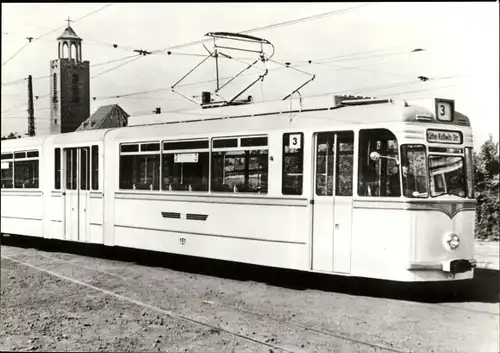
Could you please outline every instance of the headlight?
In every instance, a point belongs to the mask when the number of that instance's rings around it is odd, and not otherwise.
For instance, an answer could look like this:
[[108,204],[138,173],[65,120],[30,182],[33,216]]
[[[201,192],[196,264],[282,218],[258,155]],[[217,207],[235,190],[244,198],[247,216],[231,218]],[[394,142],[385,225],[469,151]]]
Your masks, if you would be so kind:
[[451,250],[454,250],[458,248],[460,244],[460,239],[458,235],[454,233],[449,233],[446,238],[445,240],[447,244]]

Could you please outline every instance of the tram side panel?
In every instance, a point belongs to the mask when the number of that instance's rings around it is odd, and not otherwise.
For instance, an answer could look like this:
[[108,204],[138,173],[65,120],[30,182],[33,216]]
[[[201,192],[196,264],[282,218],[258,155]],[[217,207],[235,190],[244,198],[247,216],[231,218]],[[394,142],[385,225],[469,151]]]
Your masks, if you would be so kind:
[[93,143],[91,148],[90,163],[91,170],[90,171],[91,182],[89,196],[88,200],[89,204],[88,223],[88,236],[87,241],[91,243],[100,244],[104,244],[104,163],[103,142],[96,143]]
[[2,142],[2,178],[1,201],[1,232],[3,233],[37,237],[43,237],[43,185],[44,179],[40,172],[43,168],[42,144],[43,139],[37,138],[28,140],[12,140]]
[[296,269],[307,270],[308,258],[308,222],[304,222],[308,215],[307,201],[283,202],[269,201],[264,198],[258,200],[241,197],[201,197],[171,196],[117,192],[114,200],[115,216],[114,221],[115,245],[225,260]]
[[43,237],[43,195],[40,190],[28,191],[15,191],[11,192],[2,190],[1,201],[1,232],[9,234],[21,235],[39,237]]
[[385,201],[371,202],[354,200],[351,272],[352,276],[366,277],[402,281],[413,281],[413,274],[405,269],[411,257],[411,246],[412,236],[411,227],[413,220],[410,213],[402,209],[393,209],[394,203]]
[[[64,198],[64,192],[60,189],[61,181],[61,149],[55,149],[53,143],[54,137],[47,138],[44,144],[44,155],[45,161],[42,171],[45,179],[44,186],[44,238],[61,240],[65,239]],[[59,174],[57,180],[56,178],[57,172]],[[56,189],[56,185],[60,185],[58,189]]]
[[[178,192],[140,190],[119,190],[119,143],[105,139],[105,182],[104,196],[105,244],[225,260],[304,270],[308,270],[309,254],[309,211],[307,199],[288,199],[279,195],[266,195],[235,193]],[[269,180],[273,178],[270,169]],[[281,148],[280,140],[277,148]],[[273,153],[275,159],[280,158]]]

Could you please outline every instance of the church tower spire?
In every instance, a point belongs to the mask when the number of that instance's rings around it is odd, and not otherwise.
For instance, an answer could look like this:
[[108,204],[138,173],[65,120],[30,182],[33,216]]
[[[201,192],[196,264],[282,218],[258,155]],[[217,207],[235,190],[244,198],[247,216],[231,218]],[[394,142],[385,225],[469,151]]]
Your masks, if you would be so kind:
[[51,78],[50,82],[51,102],[51,118],[50,127],[51,133],[62,133],[75,131],[78,126],[90,116],[90,94],[89,61],[83,61],[82,54],[82,39],[75,33],[70,24],[71,20],[68,18],[68,25],[62,34],[57,38],[58,44],[58,59],[51,61]]
[[81,44],[82,40],[73,30],[70,25],[71,21],[68,16],[68,25],[64,32],[57,38],[58,42],[58,59],[65,59],[65,48],[69,54],[68,58],[76,60],[77,62],[81,62],[82,60]]

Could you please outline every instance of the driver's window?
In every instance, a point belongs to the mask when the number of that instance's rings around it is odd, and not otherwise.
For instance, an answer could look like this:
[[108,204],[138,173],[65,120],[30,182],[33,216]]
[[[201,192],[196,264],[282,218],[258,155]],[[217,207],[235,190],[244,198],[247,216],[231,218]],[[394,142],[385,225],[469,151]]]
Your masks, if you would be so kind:
[[[386,197],[397,197],[401,196],[400,178],[398,160],[399,160],[397,139],[393,133],[386,129],[362,129],[359,135],[359,152],[358,185],[358,196]],[[380,158],[371,159],[370,154],[373,152],[377,152]]]

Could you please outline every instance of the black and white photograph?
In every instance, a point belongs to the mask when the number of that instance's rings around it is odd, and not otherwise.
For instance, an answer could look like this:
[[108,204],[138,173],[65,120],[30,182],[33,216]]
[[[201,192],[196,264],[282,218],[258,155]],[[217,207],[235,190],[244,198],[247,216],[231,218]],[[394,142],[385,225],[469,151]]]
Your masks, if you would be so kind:
[[500,306],[499,11],[499,2],[385,2],[1,3],[1,117],[0,351],[174,352],[355,353],[361,352],[492,353],[500,351]]

